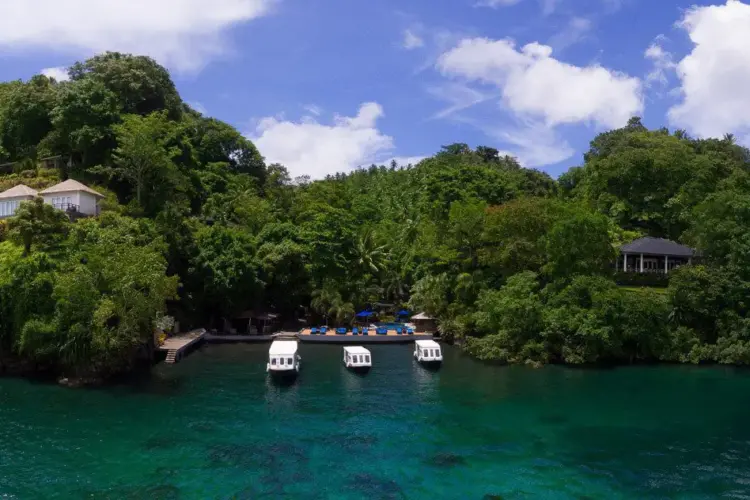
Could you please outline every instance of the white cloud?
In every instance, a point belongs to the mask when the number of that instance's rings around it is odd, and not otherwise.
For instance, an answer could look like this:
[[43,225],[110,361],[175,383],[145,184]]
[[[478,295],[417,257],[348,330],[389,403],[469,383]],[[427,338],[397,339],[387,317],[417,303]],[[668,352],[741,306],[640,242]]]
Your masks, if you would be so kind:
[[[481,0],[475,4],[478,7],[485,7],[496,8],[512,6],[521,2],[523,0]],[[554,13],[558,5],[563,0],[538,0],[539,3],[542,10],[542,14],[546,16]]]
[[530,122],[519,128],[496,131],[494,135],[502,142],[512,145],[512,151],[506,154],[517,157],[522,165],[529,167],[545,166],[561,162],[573,156],[575,151],[564,139],[560,138],[555,129],[539,123]]
[[541,0],[542,10],[543,15],[551,15],[555,11],[560,0]]
[[483,7],[490,7],[495,8],[514,5],[520,2],[522,0],[481,0],[475,5]]
[[672,54],[664,49],[663,45],[667,40],[664,35],[658,35],[652,43],[647,49],[644,54],[645,58],[651,61],[652,67],[646,78],[646,85],[658,84],[662,86],[667,85],[668,81],[667,72],[674,70],[676,66],[673,61]]
[[436,66],[446,75],[498,87],[505,107],[524,119],[542,120],[547,126],[577,123],[594,123],[603,127],[615,127],[624,125],[631,116],[638,114],[643,110],[642,87],[640,80],[596,65],[581,67],[562,62],[552,57],[552,48],[535,42],[526,45],[519,51],[512,40],[492,40],[484,38],[464,39],[457,47],[441,55]]
[[447,102],[447,106],[432,116],[437,119],[448,117],[456,113],[488,100],[492,97],[490,94],[482,92],[467,85],[454,82],[449,82],[442,85],[433,86],[427,89],[428,93],[440,100]]
[[320,116],[323,110],[320,106],[313,104],[309,104],[303,107],[309,113],[314,116]]
[[398,156],[389,159],[381,163],[385,165],[390,165],[392,161],[395,161],[399,166],[404,167],[410,165],[415,165],[426,158],[426,156]]
[[683,101],[670,109],[668,115],[672,124],[681,127],[698,136],[720,136],[727,133],[745,136],[750,132],[750,48],[750,5],[737,1],[729,0],[726,4],[693,8],[687,11],[679,24],[688,34],[694,46],[691,52],[677,64],[677,74],[681,84],[679,89]]
[[561,51],[581,41],[590,31],[592,27],[592,23],[589,19],[581,17],[573,17],[562,30],[550,38],[548,45],[552,46],[555,51]]
[[206,107],[201,102],[197,101],[188,101],[187,104],[194,110],[203,115],[207,115],[208,111]]
[[45,76],[49,78],[54,78],[57,82],[62,82],[70,80],[67,68],[63,67],[55,67],[51,68],[47,68],[43,69],[40,73]]
[[308,175],[315,180],[337,172],[348,172],[358,167],[381,161],[394,147],[393,139],[380,131],[377,127],[377,122],[384,114],[383,109],[378,103],[370,102],[361,105],[356,116],[352,117],[336,116],[332,125],[320,124],[313,115],[304,117],[298,122],[289,121],[276,117],[266,117],[261,120],[250,138],[266,158],[267,163],[280,163],[287,167],[292,177]]
[[265,15],[277,0],[12,0],[1,0],[0,5],[0,49],[7,51],[30,49],[45,49],[85,56],[109,50],[149,55],[166,65],[181,70],[196,70],[203,66],[208,60],[225,52],[224,34],[231,26]]
[[423,39],[416,34],[412,30],[408,29],[404,31],[404,36],[402,44],[402,47],[408,50],[410,50],[423,47],[425,43]]

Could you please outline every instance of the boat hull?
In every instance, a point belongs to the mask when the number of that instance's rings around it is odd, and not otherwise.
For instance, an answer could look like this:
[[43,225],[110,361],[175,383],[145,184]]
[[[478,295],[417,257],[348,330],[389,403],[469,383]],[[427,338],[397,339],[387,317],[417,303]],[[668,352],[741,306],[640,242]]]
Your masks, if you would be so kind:
[[347,369],[355,373],[361,374],[365,374],[369,372],[371,368],[371,366],[346,366]]
[[267,370],[270,377],[277,379],[293,379],[297,377],[299,373],[299,368],[295,369],[289,370]]

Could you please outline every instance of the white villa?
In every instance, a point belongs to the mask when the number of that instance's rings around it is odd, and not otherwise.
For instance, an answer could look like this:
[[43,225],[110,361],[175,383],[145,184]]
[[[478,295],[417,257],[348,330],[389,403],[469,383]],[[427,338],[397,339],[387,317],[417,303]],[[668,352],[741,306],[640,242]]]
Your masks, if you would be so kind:
[[37,191],[22,184],[0,193],[0,219],[9,217],[15,214],[15,212],[23,201],[29,201],[33,199],[38,195]]
[[666,239],[649,237],[644,237],[622,246],[620,250],[620,256],[616,267],[626,273],[648,273],[667,274],[671,271],[681,266],[692,263],[693,258],[699,257],[698,252],[691,248]]
[[42,198],[44,202],[66,212],[89,216],[95,216],[99,214],[99,202],[104,196],[81,183],[70,179],[39,192],[25,185],[19,185],[0,193],[0,219],[13,216],[22,202],[32,200],[38,196]]

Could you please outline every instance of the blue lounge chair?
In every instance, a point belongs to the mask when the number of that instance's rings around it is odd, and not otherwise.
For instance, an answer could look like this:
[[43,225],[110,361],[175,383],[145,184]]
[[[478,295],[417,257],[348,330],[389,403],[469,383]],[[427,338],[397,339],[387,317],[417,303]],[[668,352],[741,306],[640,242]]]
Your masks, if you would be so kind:
[[410,327],[408,328],[407,329],[407,334],[412,335],[414,334],[414,329]]
[[368,327],[367,329],[366,327],[362,329],[362,335],[366,336],[369,335],[368,331]]
[[347,331],[347,329],[345,328],[337,328],[336,331],[337,334],[340,335],[345,335]]
[[378,329],[377,327],[377,334],[380,335],[387,335],[387,328],[383,327],[379,327]]
[[403,332],[402,328],[400,327],[399,327],[395,328],[395,330],[397,335],[401,335]]
[[318,328],[313,327],[311,330],[310,334],[313,335],[318,334]]
[[323,326],[324,327],[320,327],[320,333],[322,334],[326,334],[327,332],[327,327]]
[[352,330],[352,335],[358,335],[359,333],[359,331],[357,327],[353,327]]

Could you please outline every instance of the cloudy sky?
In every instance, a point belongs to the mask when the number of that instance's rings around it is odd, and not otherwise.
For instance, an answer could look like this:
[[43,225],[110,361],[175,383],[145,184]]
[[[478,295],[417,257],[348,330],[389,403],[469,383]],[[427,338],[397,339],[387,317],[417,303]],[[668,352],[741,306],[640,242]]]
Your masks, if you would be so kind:
[[719,136],[729,132],[750,146],[750,5],[739,1],[635,0],[0,0],[0,80],[26,79],[39,72],[65,79],[65,67],[95,53],[112,50],[150,55],[170,69],[183,98],[200,111],[230,122],[254,141],[269,162],[282,162],[295,175],[320,176],[394,158],[406,163],[434,153],[441,145],[456,142],[491,146],[519,157],[523,163],[556,175],[579,163],[588,143],[597,132],[625,124],[630,116],[639,115],[649,127],[683,128],[695,136]]

